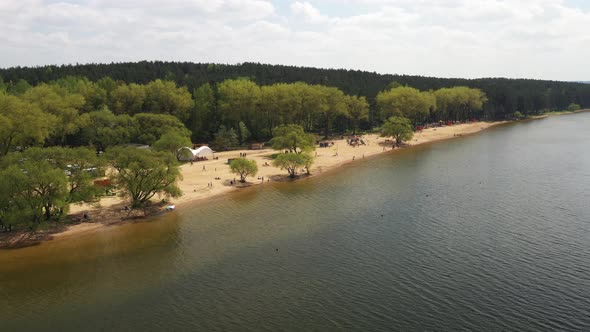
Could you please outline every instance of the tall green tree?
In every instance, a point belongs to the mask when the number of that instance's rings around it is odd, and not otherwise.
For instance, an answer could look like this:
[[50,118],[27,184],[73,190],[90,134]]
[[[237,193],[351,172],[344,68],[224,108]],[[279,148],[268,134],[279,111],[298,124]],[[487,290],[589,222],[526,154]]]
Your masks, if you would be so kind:
[[153,149],[157,151],[166,151],[178,158],[178,150],[183,147],[192,147],[192,143],[189,137],[178,132],[172,131],[173,132],[164,133],[158,141],[154,142]]
[[305,133],[302,126],[293,124],[288,125],[283,125],[276,127],[273,131],[273,137],[271,141],[273,149],[280,150],[288,150],[295,153],[300,154],[305,151],[311,151],[315,149],[315,138],[313,134]]
[[[43,166],[47,165],[52,168],[65,177],[67,185],[67,190],[63,201],[67,203],[90,202],[95,202],[100,194],[100,190],[93,185],[93,180],[104,173],[104,163],[102,159],[98,158],[95,152],[91,149],[86,147],[70,148],[56,147],[43,148],[37,147],[29,148],[22,152],[9,154],[3,162],[6,165],[18,165],[30,167],[27,163],[36,164]],[[27,174],[30,172],[24,168]]]
[[0,92],[0,156],[6,155],[9,152],[14,150],[18,147],[24,148],[42,143],[50,136],[54,129],[57,119],[54,115],[42,112],[37,104],[22,100],[21,98]]
[[23,94],[27,91],[32,87],[27,81],[21,78],[14,84],[9,84],[7,90],[10,94],[19,96]]
[[484,104],[487,100],[486,95],[481,90],[465,87],[454,87],[450,88],[443,88],[435,91],[434,95],[436,99],[438,118],[444,120],[466,120],[473,116],[475,111],[482,110]]
[[249,130],[243,121],[240,121],[238,125],[239,130],[238,131],[239,136],[240,144],[243,144],[247,142],[247,141],[250,137],[250,132]]
[[156,141],[160,139],[163,134],[171,132],[176,132],[183,136],[189,136],[190,132],[178,118],[174,116],[165,114],[138,113],[133,117],[137,124],[138,128],[137,136],[133,142],[151,145]]
[[22,95],[23,99],[38,106],[44,112],[54,116],[58,119],[54,123],[52,134],[49,138],[49,145],[65,145],[67,136],[75,134],[89,123],[89,118],[85,115],[81,115],[80,111],[85,104],[85,100],[82,95],[75,93],[70,93],[65,89],[56,85],[41,84],[28,90]]
[[194,98],[195,106],[191,114],[189,123],[189,127],[192,132],[192,136],[193,140],[201,142],[210,140],[214,133],[220,125],[220,120],[217,108],[216,85],[207,83],[194,90]]
[[290,177],[292,178],[296,177],[297,173],[297,169],[302,168],[306,168],[308,172],[312,162],[313,162],[313,157],[308,153],[300,153],[302,154],[294,153],[282,153],[277,156],[273,163],[274,166],[287,171]]
[[122,196],[130,199],[132,208],[139,208],[144,207],[149,204],[150,200],[157,195],[163,195],[167,197],[177,197],[182,194],[176,182],[181,179],[181,174],[176,159],[170,153],[164,152],[158,152],[145,149],[141,149],[125,147],[115,147],[108,150],[106,155],[114,172],[111,173],[111,177],[116,184],[122,189]]
[[[39,224],[43,221],[58,220],[68,208],[68,197],[67,180],[63,170],[59,169],[49,160],[37,160],[21,159],[4,170],[2,175],[6,177],[2,180],[8,183],[2,188],[9,191],[0,195],[10,195],[8,202],[9,206],[4,208],[9,213],[15,213],[19,216],[24,218],[33,225]],[[11,219],[14,215],[5,218]]]
[[236,158],[231,161],[229,166],[232,173],[236,174],[240,176],[240,180],[242,183],[246,181],[246,176],[254,176],[258,173],[258,168],[255,160],[252,160],[244,158]]
[[348,116],[348,110],[346,102],[347,98],[343,92],[337,88],[321,86],[315,86],[322,93],[322,102],[317,106],[316,111],[319,116],[320,124],[323,128],[324,133],[324,137],[328,138],[334,119],[340,115]]
[[392,137],[396,140],[396,144],[399,145],[405,141],[411,140],[413,136],[413,128],[410,120],[406,118],[396,116],[392,116],[382,125],[381,132],[381,136],[388,137]]
[[237,146],[239,142],[238,140],[238,136],[235,130],[232,128],[227,129],[225,126],[221,125],[218,131],[215,133],[213,143],[212,145],[214,149],[219,150],[228,150],[233,147]]
[[424,121],[428,117],[430,109],[435,105],[432,104],[436,101],[429,92],[422,92],[417,89],[410,87],[398,87],[388,91],[384,91],[379,93],[376,98],[377,103],[380,113],[382,119],[387,119],[392,116],[403,116],[409,118],[412,122],[417,123]]
[[103,151],[112,146],[120,145],[130,143],[132,139],[138,136],[139,129],[135,118],[125,114],[120,115],[116,115],[107,108],[101,110],[88,113],[89,121],[89,125],[81,129],[81,143],[93,146],[99,151]]
[[349,111],[348,112],[351,122],[352,126],[353,134],[356,134],[356,131],[359,127],[361,121],[367,121],[369,117],[369,105],[365,97],[349,96],[347,103]]
[[6,168],[0,168],[0,177],[4,180],[0,182],[0,230],[9,232],[19,227],[19,226],[31,223],[31,219],[32,211],[29,210],[24,202],[20,199],[19,195],[24,189],[26,179],[26,175],[17,165],[13,165]]
[[97,84],[84,77],[76,77],[68,76],[52,82],[52,84],[64,89],[68,93],[81,95],[84,99],[84,103],[80,108],[80,112],[85,113],[102,109],[107,104],[107,92]]
[[109,100],[110,99],[112,94],[116,89],[118,85],[116,81],[110,77],[109,76],[105,76],[100,79],[96,82],[97,86],[104,90],[106,92],[107,100]]
[[[298,103],[295,114],[295,124],[299,124],[302,125],[305,131],[310,132],[315,131],[322,126],[317,126],[321,112],[323,112],[327,107],[325,95],[320,85],[311,85],[299,82],[290,86],[290,91],[295,97],[295,102]],[[338,115],[337,111],[332,117],[327,120],[331,120]]]
[[85,147],[80,147],[76,148],[65,148],[57,152],[58,159],[55,159],[59,161],[58,168],[66,170],[67,174],[68,192],[67,203],[90,203],[97,202],[102,193],[101,188],[94,185],[93,180],[99,176],[103,176],[105,171],[104,167],[105,163],[104,159],[98,158],[96,153],[92,149]]
[[244,79],[238,79],[236,80],[225,80],[218,85],[219,101],[219,110],[222,122],[226,127],[239,128],[239,122],[243,121],[256,138],[259,133],[258,124],[254,122],[255,116],[260,98],[260,88],[252,81]]
[[187,122],[190,116],[190,111],[194,105],[191,95],[185,87],[177,87],[176,83],[169,81],[157,80],[150,82],[144,86],[145,96],[145,100],[143,106],[143,112],[158,114],[166,114],[174,116],[182,122]]
[[116,115],[125,114],[132,116],[143,112],[143,108],[146,98],[146,92],[144,86],[132,83],[128,85],[124,84],[117,86],[110,94],[108,106]]
[[6,92],[8,88],[8,86],[4,81],[1,75],[0,78],[0,93],[6,93]]

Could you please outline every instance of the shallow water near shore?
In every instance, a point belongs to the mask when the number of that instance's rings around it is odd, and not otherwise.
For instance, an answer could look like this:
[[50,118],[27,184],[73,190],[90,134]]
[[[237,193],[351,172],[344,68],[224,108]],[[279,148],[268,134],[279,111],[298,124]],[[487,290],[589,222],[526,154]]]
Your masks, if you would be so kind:
[[201,202],[144,223],[124,225],[19,250],[0,251],[0,330],[106,331],[331,330],[387,331],[392,330],[590,330],[590,112],[498,126],[476,135],[418,147],[349,164],[322,176],[294,182],[265,185]]

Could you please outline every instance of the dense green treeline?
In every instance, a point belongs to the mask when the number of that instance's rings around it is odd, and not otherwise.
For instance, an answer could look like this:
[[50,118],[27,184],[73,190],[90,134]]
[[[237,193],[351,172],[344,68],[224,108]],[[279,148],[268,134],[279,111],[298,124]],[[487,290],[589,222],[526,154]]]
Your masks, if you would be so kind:
[[143,84],[159,79],[174,81],[178,86],[185,86],[191,92],[208,82],[219,82],[240,77],[247,77],[261,86],[282,83],[304,82],[313,85],[317,84],[335,87],[349,95],[365,96],[371,107],[369,118],[371,122],[376,121],[379,117],[374,98],[393,81],[425,91],[458,86],[463,86],[481,89],[489,99],[482,109],[482,119],[503,119],[518,111],[525,115],[537,114],[546,110],[564,110],[571,102],[590,108],[590,85],[578,83],[521,79],[487,78],[469,80],[465,79],[451,79],[404,75],[383,75],[372,72],[338,69],[324,69],[250,63],[234,65],[204,64],[181,62],[143,62],[134,63],[120,63],[30,67],[19,67],[0,69],[0,74],[13,90],[23,89],[23,80],[33,85],[57,80],[69,76],[79,76],[86,77],[91,81],[97,81],[104,77],[111,77],[116,81]]
[[188,121],[194,104],[191,94],[184,88],[179,88],[173,83],[158,80],[145,85],[129,84],[116,84],[107,89],[102,88],[102,84],[111,80],[107,79],[94,83],[85,79],[65,78],[48,84],[43,83],[17,92],[7,93],[0,90],[0,155],[34,146],[93,146],[98,150],[104,150],[111,146],[132,143],[152,145],[166,133],[176,132],[186,137],[190,137],[190,132],[181,120]]
[[[151,204],[150,200],[155,196],[176,197],[182,194],[176,184],[181,176],[176,158],[171,152],[120,146],[108,148],[105,154],[99,155],[92,149],[85,147],[72,148],[54,147],[32,147],[20,152],[13,152],[0,158],[0,232],[10,232],[16,230],[35,231],[51,223],[63,221],[72,203],[95,203],[103,196],[109,194],[114,187],[118,190],[120,196],[129,199],[131,209],[139,209],[147,207]],[[107,174],[112,181],[112,185],[96,185],[94,179]],[[84,213],[84,219],[90,219],[88,215]]]
[[[300,83],[260,86],[247,79],[226,80],[219,83],[205,83],[190,93],[186,87],[179,87],[174,82],[157,80],[144,84],[126,83],[106,78],[93,82],[85,78],[66,77],[52,82],[0,91],[0,151],[0,155],[32,146],[93,146],[101,152],[112,146],[133,143],[159,146],[170,145],[165,142],[158,142],[166,133],[168,142],[171,134],[184,142],[210,142],[222,149],[255,141],[271,139],[273,128],[283,124],[299,124],[307,131],[320,132],[327,136],[332,131],[342,132],[368,126],[369,105],[364,97],[348,96],[337,88]],[[223,140],[229,135],[236,135],[237,142]]]
[[184,146],[194,142],[210,143],[215,149],[222,150],[254,141],[266,141],[272,137],[274,128],[283,125],[297,124],[307,132],[313,132],[327,137],[334,133],[355,132],[359,129],[373,129],[392,116],[407,117],[416,125],[443,120],[466,120],[483,117],[483,106],[488,99],[481,90],[464,87],[457,87],[423,91],[396,83],[379,93],[375,99],[376,112],[371,122],[369,104],[364,96],[347,95],[338,88],[304,83],[279,83],[261,86],[248,79],[241,78],[203,84],[190,93],[186,87],[178,86],[172,81],[157,80],[142,84],[118,82],[108,77],[93,82],[85,78],[68,77],[34,86],[23,85],[21,89],[8,89],[0,94],[0,121],[3,125],[0,135],[0,155],[34,146],[92,146],[101,152],[112,146],[134,143],[150,145],[171,151],[180,141]]

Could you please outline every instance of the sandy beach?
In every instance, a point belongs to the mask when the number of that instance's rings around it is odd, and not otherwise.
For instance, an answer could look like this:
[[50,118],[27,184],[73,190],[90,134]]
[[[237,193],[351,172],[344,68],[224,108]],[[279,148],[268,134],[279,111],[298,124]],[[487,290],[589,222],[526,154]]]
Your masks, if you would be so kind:
[[[287,173],[273,166],[271,156],[278,152],[271,149],[261,150],[238,150],[215,153],[217,160],[210,160],[192,163],[186,163],[181,166],[181,171],[183,178],[178,184],[184,194],[178,198],[171,199],[171,203],[180,206],[186,203],[226,193],[246,186],[261,185],[274,181],[286,180]],[[394,150],[391,143],[375,134],[362,135],[366,144],[355,147],[348,145],[345,139],[331,140],[335,144],[328,148],[317,148],[315,152],[315,160],[311,171],[312,175],[316,176],[327,170],[351,162],[361,162],[365,158]],[[469,135],[505,122],[476,122],[426,129],[420,132],[416,132],[406,148],[422,144]],[[258,163],[258,174],[254,177],[247,177],[247,183],[239,183],[231,185],[231,181],[240,180],[237,176],[231,173],[227,160],[231,158],[238,158],[241,153],[246,153],[246,158],[254,160]],[[102,209],[123,203],[123,199],[116,197],[108,197],[101,200],[100,205]],[[76,213],[96,209],[96,207],[85,205],[75,205],[71,207],[70,213]],[[208,183],[213,183],[212,187],[208,187]],[[264,166],[266,163],[272,166]]]
[[[246,187],[258,185],[263,185],[276,181],[284,181],[288,179],[287,172],[273,166],[271,156],[278,152],[271,149],[261,150],[239,150],[215,153],[218,159],[182,164],[181,171],[183,179],[179,182],[179,186],[183,193],[182,197],[170,199],[170,204],[175,204],[177,208],[182,208],[186,204],[195,204],[197,201],[220,195]],[[355,147],[348,145],[345,138],[331,140],[335,144],[327,148],[317,148],[315,152],[315,161],[311,170],[312,176],[317,176],[326,171],[351,162],[361,162],[366,158],[384,153],[394,153],[398,150],[410,148],[419,145],[473,134],[507,121],[496,122],[477,122],[425,129],[415,133],[413,138],[402,148],[392,148],[392,141],[374,134],[363,135],[362,138],[366,144]],[[98,232],[106,226],[111,226],[143,219],[143,211],[135,211],[131,214],[122,211],[123,207],[129,203],[118,197],[103,197],[98,205],[72,205],[69,213],[78,219],[86,211],[91,217],[91,221],[77,223],[48,236],[42,236],[42,240],[63,238],[84,233]],[[231,158],[238,158],[241,153],[246,153],[246,158],[255,160],[258,165],[258,174],[254,177],[248,177],[246,183],[232,182],[240,178],[232,174],[227,161]],[[207,185],[212,182],[212,186]]]

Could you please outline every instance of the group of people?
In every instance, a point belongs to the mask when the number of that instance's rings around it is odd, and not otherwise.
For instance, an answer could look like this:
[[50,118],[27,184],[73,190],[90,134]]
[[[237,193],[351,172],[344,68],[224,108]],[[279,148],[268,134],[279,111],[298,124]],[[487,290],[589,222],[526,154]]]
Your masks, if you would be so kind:
[[351,146],[355,147],[359,145],[366,145],[365,141],[359,136],[355,135],[351,135],[347,140],[347,144],[351,145]]
[[208,158],[203,156],[203,157],[198,156],[191,159],[190,164],[191,165],[193,165],[194,162],[204,161],[208,160]]
[[245,152],[241,152],[240,155],[240,157],[246,157],[247,154]]
[[336,143],[332,142],[320,142],[318,143],[320,148],[329,147],[333,146]]

